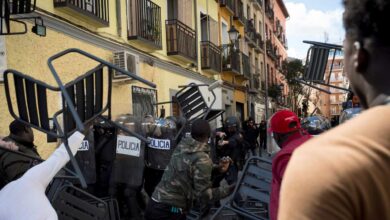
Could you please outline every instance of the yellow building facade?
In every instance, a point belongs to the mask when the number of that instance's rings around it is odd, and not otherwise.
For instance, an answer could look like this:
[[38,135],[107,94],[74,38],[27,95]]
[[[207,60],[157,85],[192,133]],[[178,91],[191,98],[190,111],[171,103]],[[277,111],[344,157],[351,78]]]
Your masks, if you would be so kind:
[[[200,66],[200,46],[195,45],[197,52],[195,60],[190,62],[177,56],[168,55],[168,45],[166,29],[166,20],[168,20],[168,4],[176,4],[177,19],[185,20],[191,29],[200,37],[200,31],[195,31],[195,27],[200,21],[200,12],[196,16],[199,21],[194,20],[194,11],[201,9],[209,13],[209,17],[218,18],[217,8],[219,4],[209,1],[200,1],[194,6],[195,1],[159,1],[137,0],[120,1],[110,0],[98,0],[107,2],[108,17],[106,20],[90,14],[87,7],[74,10],[74,6],[68,0],[66,5],[56,5],[57,0],[37,0],[37,10],[31,15],[41,16],[47,29],[46,37],[40,37],[30,32],[23,35],[9,35],[1,38],[4,52],[3,58],[6,66],[1,69],[14,69],[52,85],[57,86],[48,68],[47,59],[57,53],[70,48],[78,48],[110,62],[114,62],[116,52],[124,52],[134,55],[137,75],[158,85],[154,89],[132,80],[115,80],[112,92],[112,113],[114,118],[120,114],[133,113],[132,87],[136,86],[155,90],[157,97],[157,102],[171,100],[173,94],[179,90],[179,85],[186,85],[190,83],[202,83],[211,84],[217,77],[202,70]],[[158,25],[154,34],[159,34],[160,46],[151,46],[147,40],[148,36],[142,36],[138,24],[138,36],[145,39],[139,40],[130,39],[130,24],[143,22],[130,18],[134,18],[130,7],[141,7],[142,3],[148,7],[154,3],[160,16]],[[96,66],[96,62],[77,55],[68,55],[53,63],[64,83],[68,82],[83,74],[90,69]],[[8,111],[5,95],[1,91],[0,96],[0,135],[5,136],[9,134],[8,125],[13,120]],[[38,147],[38,150],[45,159],[57,144],[47,144],[45,135],[35,130],[35,143]],[[61,97],[56,95],[55,97],[50,97],[49,108],[53,112],[61,108]],[[167,104],[163,106],[169,116],[172,112],[171,105]],[[186,11],[188,17],[183,17],[185,7],[189,7],[191,11]],[[32,29],[33,22],[28,22],[28,30]],[[0,83],[0,90],[4,91],[4,84]]]
[[[264,60],[264,31],[261,27],[264,23],[264,8],[260,0],[231,0],[227,1],[197,0],[103,0],[89,1],[37,0],[36,10],[28,16],[41,16],[46,27],[46,37],[39,37],[30,31],[26,34],[4,36],[0,38],[0,70],[14,69],[51,85],[57,86],[47,64],[48,57],[70,48],[78,48],[130,71],[147,80],[156,84],[156,88],[151,88],[131,79],[123,78],[114,79],[112,94],[112,118],[124,113],[139,114],[133,92],[134,88],[143,88],[153,92],[156,102],[169,101],[181,85],[192,83],[210,84],[220,79],[224,83],[215,90],[216,98],[213,108],[226,109],[225,116],[239,116],[242,121],[253,115],[259,121],[264,108],[262,94],[265,75]],[[70,54],[53,63],[64,83],[71,81],[97,65],[94,61],[74,54]],[[4,92],[0,92],[0,136],[8,135],[8,125],[13,120],[9,114]],[[46,135],[34,130],[39,152],[46,158],[57,144],[47,143]],[[227,32],[233,24],[241,36],[236,44],[236,56],[232,57],[230,51],[231,45]],[[54,112],[62,107],[61,98],[59,94],[50,96],[49,109]],[[167,116],[177,113],[171,104],[165,104],[158,107],[154,113],[159,115],[161,107],[165,109]],[[205,100],[210,103],[213,98],[206,88],[202,88]],[[27,29],[31,30],[34,24],[34,20],[29,20]],[[117,59],[122,56],[127,59],[124,66]],[[4,84],[0,81],[0,91],[4,91]],[[252,21],[253,29],[248,26],[248,21]],[[217,121],[214,126],[221,126],[221,122]],[[83,2],[83,5],[76,5],[76,2]],[[252,31],[252,35],[247,34]]]

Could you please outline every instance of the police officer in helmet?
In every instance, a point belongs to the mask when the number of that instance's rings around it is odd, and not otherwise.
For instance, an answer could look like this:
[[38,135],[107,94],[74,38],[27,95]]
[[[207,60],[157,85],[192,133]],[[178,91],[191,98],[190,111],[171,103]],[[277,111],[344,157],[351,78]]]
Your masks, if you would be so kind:
[[224,124],[223,131],[216,131],[216,157],[219,159],[225,157],[229,157],[233,160],[233,164],[231,164],[227,173],[223,175],[216,178],[214,182],[215,186],[219,185],[219,182],[225,177],[227,181],[230,185],[231,184],[237,181],[238,169],[241,165],[240,166],[241,157],[241,153],[243,146],[244,141],[243,136],[240,132],[240,123],[237,117],[231,116],[225,120]]

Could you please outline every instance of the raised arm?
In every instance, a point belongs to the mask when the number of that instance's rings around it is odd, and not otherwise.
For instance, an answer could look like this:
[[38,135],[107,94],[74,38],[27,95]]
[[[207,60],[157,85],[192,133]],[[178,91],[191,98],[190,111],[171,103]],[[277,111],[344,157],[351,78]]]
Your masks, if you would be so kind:
[[[57,173],[70,159],[64,144],[63,142],[53,153],[47,160],[32,168],[26,172],[22,178],[30,179],[35,182],[39,181],[40,185],[41,183],[44,188],[46,188],[50,182]],[[73,155],[75,155],[85,136],[79,132],[75,132],[72,136],[69,137],[68,142],[70,148]]]

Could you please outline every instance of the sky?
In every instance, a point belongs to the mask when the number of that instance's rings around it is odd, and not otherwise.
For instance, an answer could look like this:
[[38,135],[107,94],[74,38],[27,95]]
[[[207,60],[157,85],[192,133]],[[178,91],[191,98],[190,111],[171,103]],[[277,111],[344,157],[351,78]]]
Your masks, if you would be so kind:
[[286,28],[288,44],[288,56],[301,59],[305,59],[309,45],[302,42],[304,40],[324,42],[327,38],[327,42],[341,45],[344,38],[344,32],[342,22],[342,18],[343,8],[340,0],[285,0],[286,6],[291,17],[287,19]]

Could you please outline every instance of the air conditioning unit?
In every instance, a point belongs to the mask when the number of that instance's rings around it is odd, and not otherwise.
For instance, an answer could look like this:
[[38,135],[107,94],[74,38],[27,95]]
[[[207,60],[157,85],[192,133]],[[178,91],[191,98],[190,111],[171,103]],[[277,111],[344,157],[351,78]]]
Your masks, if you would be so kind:
[[[126,70],[131,73],[138,75],[139,69],[139,57],[126,51],[120,51],[118,52],[114,52],[114,64],[118,67],[122,69]],[[116,80],[129,79],[129,77],[115,70],[114,75],[114,79]]]

